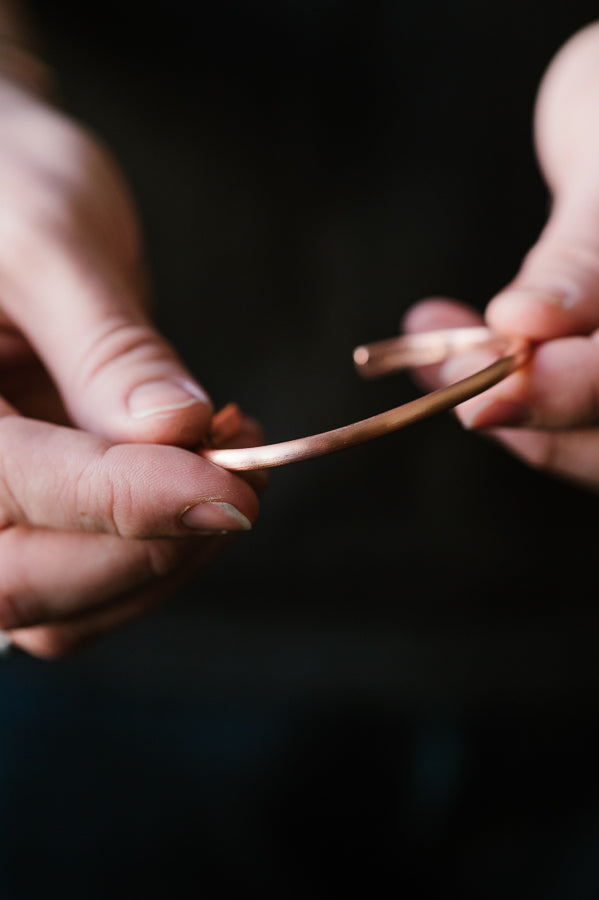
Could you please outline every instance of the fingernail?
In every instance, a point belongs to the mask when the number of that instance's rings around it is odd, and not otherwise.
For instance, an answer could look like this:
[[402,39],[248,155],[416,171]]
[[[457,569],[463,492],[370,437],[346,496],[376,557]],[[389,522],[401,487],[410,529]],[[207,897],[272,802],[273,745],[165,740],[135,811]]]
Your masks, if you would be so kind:
[[531,412],[529,408],[521,404],[499,400],[489,400],[462,417],[462,424],[468,429],[481,429],[495,427],[516,427],[531,423]]
[[227,531],[246,531],[251,529],[252,525],[249,519],[231,504],[218,501],[203,501],[187,509],[182,516],[182,522],[188,528],[209,533],[217,533]]
[[136,387],[131,393],[128,400],[129,411],[132,417],[137,419],[157,415],[164,415],[200,403],[209,404],[208,397],[200,387],[190,380],[170,380],[164,379],[147,382]]

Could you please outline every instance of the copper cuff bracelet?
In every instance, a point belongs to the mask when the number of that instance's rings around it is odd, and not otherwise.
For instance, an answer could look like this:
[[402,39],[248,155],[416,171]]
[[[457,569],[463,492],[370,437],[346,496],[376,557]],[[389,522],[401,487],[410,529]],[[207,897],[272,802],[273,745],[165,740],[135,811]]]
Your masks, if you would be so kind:
[[[404,404],[361,421],[322,433],[274,444],[243,448],[203,449],[202,456],[228,470],[243,471],[273,467],[320,456],[353,446],[391,432],[440,412],[448,410],[493,386],[526,362],[531,349],[524,339],[502,337],[483,326],[446,329],[402,336],[357,347],[353,355],[355,367],[363,378],[374,378],[405,369],[440,363],[454,356],[480,350],[491,351],[499,356],[494,362],[469,376]],[[214,432],[218,433],[218,413],[214,421]]]

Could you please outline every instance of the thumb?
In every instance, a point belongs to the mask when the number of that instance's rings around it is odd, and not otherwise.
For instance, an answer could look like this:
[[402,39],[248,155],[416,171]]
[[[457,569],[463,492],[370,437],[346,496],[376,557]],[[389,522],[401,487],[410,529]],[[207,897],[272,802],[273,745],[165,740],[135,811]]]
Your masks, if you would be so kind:
[[74,261],[73,249],[53,246],[39,247],[35,268],[19,272],[19,290],[8,290],[2,298],[5,308],[43,361],[56,384],[73,423],[83,429],[103,436],[114,442],[151,442],[191,446],[199,442],[207,430],[213,411],[210,399],[166,340],[151,323],[134,288],[104,268],[97,272],[84,261]]
[[587,334],[599,327],[599,22],[575,34],[559,51],[549,66],[540,85],[535,111],[535,135],[539,162],[553,198],[551,215],[537,242],[527,255],[514,280],[490,302],[486,315],[489,326],[503,332],[519,334],[541,341],[574,334]]

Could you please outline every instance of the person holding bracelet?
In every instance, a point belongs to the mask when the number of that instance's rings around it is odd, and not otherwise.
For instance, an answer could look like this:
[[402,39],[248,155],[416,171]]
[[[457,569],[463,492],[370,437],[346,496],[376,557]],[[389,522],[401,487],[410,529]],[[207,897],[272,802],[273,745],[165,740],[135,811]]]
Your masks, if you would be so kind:
[[[542,78],[535,107],[534,128],[537,157],[552,197],[550,217],[513,280],[490,301],[484,316],[487,325],[499,333],[523,338],[532,343],[533,352],[528,363],[496,386],[457,407],[457,416],[466,427],[493,437],[528,464],[594,491],[599,487],[599,25],[596,21],[582,28],[560,48]],[[408,311],[403,324],[408,334],[430,329],[479,325],[481,316],[458,301],[437,297],[423,300]],[[420,369],[415,374],[427,390],[441,386],[488,362],[483,353],[473,358],[456,359],[430,370]]]
[[[152,323],[142,241],[133,201],[119,168],[99,139],[67,116],[55,101],[55,86],[24,23],[23,5],[0,2],[0,388],[0,627],[12,644],[46,659],[60,656],[155,606],[205,565],[227,542],[227,534],[249,530],[258,513],[258,497],[249,483],[200,457],[194,450],[209,434],[214,409],[206,392]],[[259,426],[237,412],[227,426],[230,439],[249,443],[259,440]]]
[[[0,259],[0,508],[4,527],[0,535],[0,626],[18,646],[43,657],[57,656],[151,608],[209,560],[226,540],[220,533],[248,529],[258,513],[258,499],[249,482],[189,452],[208,436],[213,412],[209,398],[150,321],[139,224],[123,176],[100,141],[61,112],[52,99],[52,86],[10,4],[2,4],[0,21],[6,52],[0,64],[0,188],[2,192]],[[541,84],[535,118],[539,158],[554,200],[550,220],[514,281],[489,304],[486,323],[500,333],[533,341],[531,360],[497,386],[457,408],[466,426],[489,432],[525,461],[593,488],[599,486],[597,415],[596,307],[599,170],[597,159],[596,107],[599,102],[598,25],[590,25],[569,40],[550,65]],[[480,323],[479,314],[454,301],[436,297],[417,304],[404,319],[407,333]],[[416,373],[428,389],[456,380],[470,360],[451,360],[446,366]],[[239,447],[261,440],[257,424],[240,415],[231,432],[231,442]]]

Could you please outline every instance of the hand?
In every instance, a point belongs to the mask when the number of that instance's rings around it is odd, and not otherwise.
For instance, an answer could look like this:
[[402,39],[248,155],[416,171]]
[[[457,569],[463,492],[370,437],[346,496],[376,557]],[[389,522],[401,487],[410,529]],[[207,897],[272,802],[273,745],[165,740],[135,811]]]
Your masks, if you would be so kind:
[[[160,601],[208,562],[227,540],[222,534],[249,529],[258,512],[257,496],[247,482],[203,460],[192,450],[208,433],[213,411],[208,396],[150,321],[139,229],[125,183],[107,151],[92,136],[51,107],[7,80],[0,79],[0,444],[0,628],[9,632],[13,643],[41,657],[56,657],[136,616]],[[229,431],[232,443],[242,431],[244,443],[258,440],[257,426],[240,416]]]
[[[501,333],[524,336],[534,342],[535,350],[529,363],[495,387],[458,407],[457,414],[466,427],[487,431],[527,463],[579,483],[596,491],[599,486],[599,22],[576,33],[555,56],[541,83],[536,106],[535,125],[538,158],[553,198],[551,216],[513,281],[489,303],[485,316],[488,325]],[[481,323],[478,315],[461,304],[437,297],[420,303],[409,312],[403,325],[408,332]],[[478,356],[476,360],[455,360],[428,373],[423,370],[417,375],[428,388],[454,380],[488,361]]]

